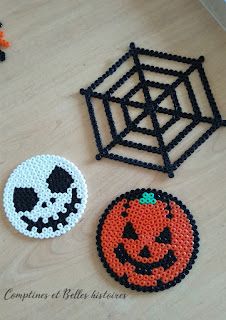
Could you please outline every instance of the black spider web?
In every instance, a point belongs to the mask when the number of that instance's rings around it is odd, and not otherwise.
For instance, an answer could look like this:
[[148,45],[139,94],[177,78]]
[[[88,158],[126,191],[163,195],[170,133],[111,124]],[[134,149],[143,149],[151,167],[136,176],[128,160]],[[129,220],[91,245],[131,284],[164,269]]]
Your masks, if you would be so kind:
[[[124,55],[99,78],[95,81],[86,89],[80,89],[81,94],[85,96],[91,122],[93,129],[97,147],[99,152],[96,157],[97,161],[103,157],[167,173],[169,177],[174,177],[174,171],[203,143],[221,126],[226,126],[226,120],[222,120],[221,116],[211,90],[203,67],[204,57],[202,56],[196,59],[135,47],[135,43],[131,43],[129,51]],[[115,154],[110,151],[115,145],[120,145],[161,155],[164,165],[155,164]],[[176,161],[172,162],[171,161],[168,153],[176,147],[188,133],[200,123],[206,123],[211,125],[186,151],[182,153]],[[212,112],[212,117],[203,116],[198,103],[190,81],[189,76],[196,70],[197,70]],[[95,109],[91,99],[97,98],[102,100],[112,139],[111,142],[104,146],[101,138],[95,113]],[[132,68],[128,71],[104,93],[100,93],[94,90],[101,84],[121,66],[121,65],[132,56],[134,64]],[[184,71],[179,71],[141,63],[139,56],[144,55],[173,61],[187,64],[188,68]],[[188,119],[192,121],[181,131],[166,145],[162,135],[181,118]],[[158,147],[151,146],[123,139],[131,132],[137,132],[155,137],[158,142]],[[116,126],[112,114],[110,106],[111,101],[121,105],[126,126],[124,130],[117,132]],[[176,92],[176,88],[183,83],[186,89],[192,106],[193,112],[184,112],[182,107],[179,102]],[[120,98],[113,95],[115,91],[121,87],[136,72],[139,78],[139,83],[130,90],[124,97]],[[169,84],[162,83],[145,79],[144,71],[149,71],[165,75],[170,75],[177,78],[173,83]],[[139,126],[140,122],[148,116],[151,120],[153,125],[153,129],[144,128]],[[128,107],[132,107],[143,110],[136,118],[132,120],[128,111]],[[170,96],[173,103],[173,110],[160,106],[160,103]],[[142,90],[144,97],[144,103],[130,100],[139,90]],[[149,90],[150,87],[164,90],[156,99],[152,99]],[[158,120],[157,114],[164,114],[172,117],[161,127]]]

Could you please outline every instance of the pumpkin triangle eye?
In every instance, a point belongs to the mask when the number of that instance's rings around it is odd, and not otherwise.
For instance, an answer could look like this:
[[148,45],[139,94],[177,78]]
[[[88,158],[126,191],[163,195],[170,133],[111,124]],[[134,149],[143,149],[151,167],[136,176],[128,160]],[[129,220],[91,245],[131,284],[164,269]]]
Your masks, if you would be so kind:
[[131,239],[135,240],[139,238],[138,237],[131,222],[127,222],[127,223],[124,228],[123,235],[122,237],[124,238]]
[[161,233],[155,238],[155,241],[159,243],[170,244],[171,244],[171,233],[169,228],[167,227],[165,227]]

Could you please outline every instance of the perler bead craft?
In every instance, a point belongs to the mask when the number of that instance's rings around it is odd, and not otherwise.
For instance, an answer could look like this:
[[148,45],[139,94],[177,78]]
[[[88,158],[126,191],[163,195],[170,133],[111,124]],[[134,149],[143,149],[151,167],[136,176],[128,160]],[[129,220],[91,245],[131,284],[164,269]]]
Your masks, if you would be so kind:
[[148,189],[136,189],[121,195],[112,202],[101,217],[99,223],[97,230],[97,245],[98,253],[108,273],[123,285],[128,288],[146,292],[155,292],[166,289],[179,283],[189,272],[197,256],[199,244],[199,236],[195,222],[191,214],[184,204],[175,197],[165,192]]
[[[100,77],[87,88],[79,90],[85,97],[98,150],[97,161],[103,157],[167,173],[169,177],[174,177],[174,171],[203,143],[221,126],[226,126],[226,120],[222,120],[221,116],[211,90],[203,67],[204,57],[200,55],[199,59],[185,57],[136,47],[132,42],[128,51]],[[194,129],[201,125],[206,130],[192,142],[186,143],[185,148],[175,159],[171,159],[171,153],[177,145],[182,145],[182,141]],[[100,100],[105,114],[107,124],[111,138],[108,143],[103,143],[103,137],[107,130],[100,131],[97,114],[97,110],[93,100]],[[136,156],[132,157],[127,154],[132,152],[136,148],[139,154],[143,151],[160,156],[161,164],[152,161],[140,159]],[[128,70],[109,87],[106,83],[132,58],[132,67]],[[165,136],[171,127],[175,128],[181,120],[187,125],[166,143]],[[151,136],[156,140],[156,146],[139,142],[138,135],[133,142],[128,136],[135,133],[144,136],[150,141]],[[207,100],[203,104],[198,101],[195,91],[196,87],[192,83],[192,78],[196,73],[200,83],[199,93]],[[118,130],[117,125],[118,119],[115,115],[115,109],[120,110],[122,114],[124,125],[122,129]],[[142,121],[151,119],[152,129],[140,125]],[[131,89],[122,95],[120,91],[128,82]],[[114,151],[117,146],[125,150],[126,156]],[[176,69],[164,67],[165,63],[178,64]],[[169,117],[168,121],[161,126],[160,120],[162,116]],[[151,64],[141,63],[144,58],[152,59]],[[152,98],[152,90],[159,90],[160,94]],[[179,88],[185,89],[180,100],[178,95]],[[139,114],[133,119],[130,114],[135,109]],[[136,84],[131,85],[131,80],[135,75],[138,79]],[[201,106],[210,113],[209,117],[203,114]],[[155,76],[167,78],[166,80],[155,81]],[[142,97],[142,102],[136,97],[138,92]],[[189,103],[191,111],[187,112],[187,107]],[[147,80],[147,73],[152,76]],[[168,105],[170,99],[172,107]],[[180,101],[187,98],[186,102]],[[207,131],[204,126],[208,126]],[[102,86],[106,87],[100,90]]]
[[13,171],[8,180],[4,189],[3,202],[7,218],[16,229],[23,234],[30,237],[43,239],[44,238],[51,238],[67,233],[79,221],[85,209],[87,201],[87,187],[83,176],[76,166],[62,157],[51,155],[37,155],[23,162]]
[[[7,48],[10,46],[10,42],[5,39],[4,36],[4,32],[2,31],[0,31],[0,47]],[[1,50],[0,51],[0,61],[4,61],[5,59],[5,52]],[[0,28],[2,28],[2,26],[3,26],[1,22],[0,23]]]

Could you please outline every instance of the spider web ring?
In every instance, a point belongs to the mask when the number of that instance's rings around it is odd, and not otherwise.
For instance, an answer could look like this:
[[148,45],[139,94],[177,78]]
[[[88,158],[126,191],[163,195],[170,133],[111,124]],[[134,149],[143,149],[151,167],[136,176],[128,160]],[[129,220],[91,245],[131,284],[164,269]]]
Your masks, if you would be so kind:
[[[79,90],[85,96],[99,154],[95,157],[99,160],[103,157],[124,162],[135,165],[168,173],[169,177],[174,177],[173,171],[177,169],[199,146],[207,140],[212,133],[218,128],[226,125],[226,121],[222,120],[212,93],[202,65],[204,58],[202,56],[197,59],[188,58],[161,52],[139,48],[131,42],[129,51],[113,65],[100,77],[86,89]],[[115,145],[123,143],[138,149],[161,154],[164,161],[164,166],[146,162],[117,155],[109,152]],[[204,134],[173,163],[170,162],[168,153],[200,122],[208,123],[212,125]],[[179,76],[172,84],[167,86],[162,94],[161,94],[152,102],[147,86],[156,83],[145,80],[143,70],[148,70],[169,75]],[[175,97],[175,90],[180,83],[184,83],[195,114],[183,112],[177,102],[177,111],[158,106],[166,97],[170,95]],[[166,131],[181,118],[191,119],[193,121],[186,127],[165,147],[160,126],[156,117],[156,112],[171,115],[172,119],[168,121],[163,129]],[[198,70],[199,75],[208,100],[214,117],[208,117],[202,116],[189,79],[189,75],[195,70]],[[107,146],[103,147],[100,134],[95,116],[94,108],[91,99],[97,98],[102,100],[112,136],[112,140]],[[142,64],[139,61],[138,55],[141,54],[190,64],[188,69],[184,72]],[[131,56],[134,61],[134,66],[127,72],[109,89],[104,94],[94,91],[105,79],[111,75]],[[122,139],[131,131],[136,131],[155,136],[159,143],[159,149],[154,147],[144,145],[131,142],[127,143]],[[116,130],[110,108],[109,102],[115,102],[120,104],[124,114],[126,124],[126,128],[118,134]],[[121,99],[111,95],[136,72],[138,73],[140,82]],[[150,114],[154,128],[154,132],[149,131],[145,131],[145,128],[139,128],[138,125],[143,118]],[[128,106],[143,109],[142,113],[131,122],[128,118]],[[145,103],[141,103],[137,101],[129,100],[141,87],[145,97]],[[157,86],[166,85],[157,82]],[[175,108],[175,101],[173,101],[174,106]]]

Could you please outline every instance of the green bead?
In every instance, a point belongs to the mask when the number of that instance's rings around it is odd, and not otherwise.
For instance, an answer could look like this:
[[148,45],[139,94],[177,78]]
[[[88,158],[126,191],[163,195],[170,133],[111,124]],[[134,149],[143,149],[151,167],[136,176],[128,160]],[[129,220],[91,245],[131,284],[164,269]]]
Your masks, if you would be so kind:
[[142,194],[143,198],[149,198],[149,193],[145,192]]
[[145,192],[142,194],[142,198],[139,201],[140,204],[156,204],[157,201],[156,200],[154,197],[154,193],[149,193]]

